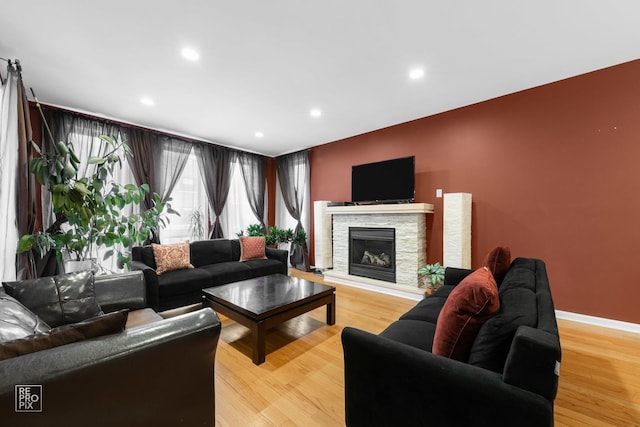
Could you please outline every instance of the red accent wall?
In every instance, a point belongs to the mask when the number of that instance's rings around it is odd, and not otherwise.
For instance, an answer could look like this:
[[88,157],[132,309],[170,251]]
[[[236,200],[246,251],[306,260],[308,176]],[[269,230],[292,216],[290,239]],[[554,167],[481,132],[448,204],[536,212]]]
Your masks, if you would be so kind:
[[640,280],[635,276],[640,254],[640,59],[631,62],[399,125],[315,147],[311,151],[311,200],[350,201],[351,165],[410,155],[416,155],[416,202],[435,203],[436,212],[428,221],[428,262],[442,261],[442,199],[435,198],[436,188],[442,188],[446,192],[470,192],[473,196],[472,237],[472,265],[478,268],[486,252],[497,245],[510,245],[513,256],[536,257],[546,262],[556,309],[640,324]]

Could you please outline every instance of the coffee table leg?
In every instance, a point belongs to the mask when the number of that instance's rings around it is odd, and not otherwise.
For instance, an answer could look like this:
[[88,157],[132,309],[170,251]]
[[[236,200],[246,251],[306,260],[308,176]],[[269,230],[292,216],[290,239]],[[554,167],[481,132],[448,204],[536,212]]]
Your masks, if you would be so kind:
[[335,295],[334,293],[331,297],[331,302],[327,304],[327,324],[330,325],[334,325],[335,323]]
[[265,326],[263,322],[258,322],[251,327],[252,339],[252,359],[254,364],[259,365],[265,361],[266,349],[266,331]]

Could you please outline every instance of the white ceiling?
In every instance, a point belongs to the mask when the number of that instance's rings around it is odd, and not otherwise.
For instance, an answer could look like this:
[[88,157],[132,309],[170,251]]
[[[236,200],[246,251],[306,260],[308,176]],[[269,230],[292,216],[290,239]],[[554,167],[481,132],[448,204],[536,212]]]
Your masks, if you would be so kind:
[[[526,1],[502,0],[330,0],[314,1],[292,0],[182,0],[113,0],[99,3],[82,0],[4,1],[0,8],[0,57],[21,60],[25,85],[34,89],[40,101],[273,156],[349,137],[631,60],[640,58],[640,0],[548,0]],[[202,59],[195,63],[184,60],[179,52],[185,45],[199,50]],[[426,76],[415,81],[408,78],[411,67],[424,66]],[[309,116],[310,108],[321,108],[323,115],[316,119]],[[146,95],[156,103],[151,108],[139,102]],[[254,137],[257,130],[265,133],[262,139]]]

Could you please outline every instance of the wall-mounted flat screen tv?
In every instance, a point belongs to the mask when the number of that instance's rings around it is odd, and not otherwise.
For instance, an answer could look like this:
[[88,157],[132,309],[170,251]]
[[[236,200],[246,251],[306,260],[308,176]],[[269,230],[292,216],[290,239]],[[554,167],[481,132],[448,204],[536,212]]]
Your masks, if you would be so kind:
[[352,202],[357,204],[374,203],[402,203],[413,202],[415,195],[415,156],[406,157],[352,166]]

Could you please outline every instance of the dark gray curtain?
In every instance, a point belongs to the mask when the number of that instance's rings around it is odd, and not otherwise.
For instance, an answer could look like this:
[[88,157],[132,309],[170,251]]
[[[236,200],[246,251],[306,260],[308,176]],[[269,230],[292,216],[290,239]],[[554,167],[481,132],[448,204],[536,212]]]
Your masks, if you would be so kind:
[[[154,185],[151,185],[158,194],[163,202],[167,201],[176,185],[187,163],[190,153],[193,148],[193,143],[188,142],[181,139],[164,136],[160,136],[159,139],[161,153],[160,158],[160,168],[155,168],[155,174]],[[160,229],[158,239],[153,239],[160,243],[161,238],[161,232]]]
[[[31,143],[32,137],[32,130],[28,103],[22,79],[20,66],[18,62],[17,65],[19,74],[18,81],[18,170],[17,183],[18,187],[17,212],[17,220],[19,236],[34,233],[36,218],[35,208],[36,190],[34,175],[29,172],[29,163],[32,157]],[[16,263],[17,279],[31,279],[37,277],[35,261],[37,254],[34,250],[17,255]]]
[[216,217],[211,234],[210,238],[222,238],[224,235],[219,218],[226,202],[229,191],[231,181],[232,163],[235,160],[236,152],[223,147],[212,145],[202,144],[197,146],[199,168],[205,187],[209,203]]
[[148,184],[150,188],[150,192],[141,203],[144,211],[153,206],[153,192],[158,193],[155,180],[155,171],[160,165],[162,151],[158,135],[155,133],[141,129],[127,129],[127,143],[133,152],[133,156],[128,156],[128,161],[135,179],[137,185]]
[[[102,134],[118,138],[120,134],[120,127],[116,124],[93,119],[73,112],[48,109],[45,111],[46,119],[52,135],[48,134],[45,123],[43,123],[42,151],[53,151],[52,142],[57,141],[71,142],[78,156],[85,159],[92,155],[97,155],[107,148],[99,139]],[[53,232],[66,222],[66,218],[53,216],[52,202],[48,191],[43,191],[41,199],[42,203],[42,228],[49,232]],[[49,252],[43,256],[41,260],[37,262],[37,273],[39,277],[58,274],[62,273],[53,253]],[[85,162],[80,163],[78,176],[86,176],[88,172],[95,165],[89,165]]]
[[243,152],[238,152],[238,161],[241,168],[249,203],[254,214],[257,217],[264,233],[268,232],[265,220],[265,205],[266,181],[267,159],[263,156],[251,153]]
[[[283,198],[284,203],[289,213],[297,222],[294,233],[298,233],[299,230],[304,230],[301,220],[302,213],[304,206],[305,194],[309,186],[309,163],[308,150],[303,151],[281,156],[276,158],[278,180]],[[303,264],[308,267],[308,250],[306,241],[303,245],[292,243],[291,248],[291,264],[298,267]]]

